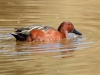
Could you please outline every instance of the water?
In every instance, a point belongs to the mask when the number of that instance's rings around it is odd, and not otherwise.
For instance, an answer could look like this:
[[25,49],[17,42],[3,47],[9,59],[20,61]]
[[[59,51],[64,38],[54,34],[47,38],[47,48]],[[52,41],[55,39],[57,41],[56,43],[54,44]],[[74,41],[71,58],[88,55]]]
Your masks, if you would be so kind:
[[[100,16],[99,17],[100,12],[99,8],[100,8],[99,0],[88,0],[84,1],[80,0],[53,0],[47,1],[49,0],[3,0],[5,1],[0,1],[0,59],[1,57],[0,64],[0,75],[62,75],[100,75],[100,48],[100,39],[99,41],[100,36],[99,34],[100,24],[99,20]],[[15,38],[11,35],[9,34],[15,30],[12,28],[23,27],[30,25],[37,24],[50,26],[55,28],[56,30],[60,23],[64,21],[70,21],[74,24],[75,28],[76,29],[82,33],[83,35],[82,37],[78,37],[74,39],[69,39],[67,40],[65,39],[59,42],[16,42]]]

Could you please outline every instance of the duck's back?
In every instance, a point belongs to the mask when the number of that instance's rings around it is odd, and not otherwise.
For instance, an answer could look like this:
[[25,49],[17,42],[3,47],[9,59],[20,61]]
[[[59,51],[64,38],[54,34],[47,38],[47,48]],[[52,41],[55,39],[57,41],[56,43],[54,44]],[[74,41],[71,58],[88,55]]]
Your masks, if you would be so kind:
[[49,29],[51,29],[56,30],[53,28],[48,26],[38,25],[30,25],[32,26],[28,26],[24,28],[15,28],[16,31],[15,32],[27,35],[29,35],[31,30],[40,30],[44,32],[45,32]]

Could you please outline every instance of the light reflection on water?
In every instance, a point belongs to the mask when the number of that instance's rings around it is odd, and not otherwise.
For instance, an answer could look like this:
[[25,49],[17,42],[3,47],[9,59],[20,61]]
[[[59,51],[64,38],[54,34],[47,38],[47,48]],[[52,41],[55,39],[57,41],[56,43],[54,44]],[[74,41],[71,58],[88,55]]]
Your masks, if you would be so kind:
[[[46,72],[50,72],[51,74],[51,71],[55,73],[61,73],[62,71],[61,72],[60,68],[64,68],[57,65],[58,64],[60,64],[56,62],[58,61],[59,60],[56,61],[54,58],[70,58],[74,57],[74,56],[73,52],[77,50],[82,50],[86,48],[89,48],[91,43],[93,42],[88,42],[84,41],[87,39],[84,37],[73,39],[67,40],[65,39],[59,42],[16,42],[16,41],[13,36],[7,33],[8,34],[3,34],[3,31],[1,35],[0,33],[0,41],[1,39],[0,44],[1,42],[0,47],[0,55],[1,59],[2,59],[4,60],[0,60],[1,66],[0,64],[1,68],[0,73],[3,74],[16,74],[14,75],[21,74],[45,74]],[[5,30],[4,33],[7,31],[10,32],[11,30],[11,28],[6,28],[8,29],[2,28]],[[51,61],[53,60],[50,61],[50,58],[52,58],[55,60]],[[47,61],[50,63],[46,63],[42,61]],[[53,71],[52,69],[52,68],[51,64],[52,65],[56,67],[53,67]],[[60,62],[63,63],[65,64],[64,62]],[[30,64],[32,65],[29,65]],[[10,66],[7,66],[8,65]]]
[[[0,74],[3,75],[62,75],[100,75],[100,39],[100,34],[99,36],[100,32],[99,30],[100,26],[99,16],[100,12],[99,8],[100,8],[99,0],[4,0],[0,1],[0,27]],[[68,22],[68,20],[72,22],[77,30],[81,32],[84,36],[82,38],[78,38],[71,40],[67,40],[65,39],[59,42],[40,42],[42,43],[34,42],[31,43],[27,42],[16,42],[15,38],[9,33],[13,32],[13,28],[22,27],[35,24],[41,24],[53,27],[57,29],[61,22],[67,20]]]

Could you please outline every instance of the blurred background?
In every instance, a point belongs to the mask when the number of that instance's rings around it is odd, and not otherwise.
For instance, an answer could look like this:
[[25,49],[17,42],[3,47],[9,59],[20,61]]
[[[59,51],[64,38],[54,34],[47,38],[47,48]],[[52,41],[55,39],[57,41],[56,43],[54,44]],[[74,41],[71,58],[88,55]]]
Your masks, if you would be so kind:
[[[100,75],[100,52],[100,34],[100,9],[100,5],[99,0],[5,0],[1,0],[0,3],[0,59],[1,57],[0,64],[0,75],[62,75]],[[14,31],[14,28],[16,28],[28,26],[33,24],[37,24],[50,26],[55,28],[56,30],[62,21],[70,21],[74,24],[75,28],[83,34],[83,38],[81,38],[69,41],[64,40],[60,42],[48,42],[50,43],[44,42],[40,43],[36,42],[29,43],[25,42],[16,42],[15,38],[11,35],[9,34]]]

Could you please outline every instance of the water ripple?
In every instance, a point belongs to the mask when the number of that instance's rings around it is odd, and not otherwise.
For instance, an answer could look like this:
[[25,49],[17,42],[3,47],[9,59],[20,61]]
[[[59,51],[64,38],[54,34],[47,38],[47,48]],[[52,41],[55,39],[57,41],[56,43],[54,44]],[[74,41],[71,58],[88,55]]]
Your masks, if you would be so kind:
[[[84,41],[87,39],[83,36],[84,37],[79,37],[72,39],[74,38],[67,40],[69,41],[65,40],[60,42],[56,42],[52,43],[53,42],[49,43],[31,43],[31,44],[24,42],[25,43],[19,42],[17,42],[11,39],[14,39],[14,37],[8,33],[4,33],[6,34],[0,34],[0,43],[1,41],[0,48],[1,48],[0,53],[6,53],[6,56],[9,52],[11,53],[7,55],[9,56],[24,55],[34,54],[36,53],[40,54],[45,53],[57,53],[61,52],[59,53],[73,51],[77,50],[81,50],[92,47],[89,45],[94,42],[90,42]],[[0,31],[1,31],[5,30],[6,32],[9,31],[14,30],[11,28],[3,28],[1,29],[0,27]],[[15,50],[12,52],[8,51],[10,50]],[[59,56],[58,54],[57,57],[61,57],[62,55]],[[66,57],[66,53],[64,55],[63,53],[63,57],[65,55]]]

